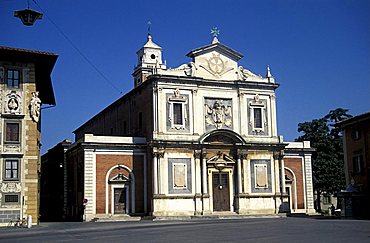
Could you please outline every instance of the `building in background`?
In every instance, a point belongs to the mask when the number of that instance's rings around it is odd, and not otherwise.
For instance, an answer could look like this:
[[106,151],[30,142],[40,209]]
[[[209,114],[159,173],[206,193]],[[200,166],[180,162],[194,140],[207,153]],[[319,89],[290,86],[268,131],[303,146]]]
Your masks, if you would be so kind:
[[68,198],[65,206],[66,218],[76,220],[92,220],[119,217],[123,215],[151,215],[157,217],[225,214],[254,215],[272,215],[282,213],[314,213],[313,202],[311,156],[313,151],[309,142],[285,143],[277,131],[276,110],[276,90],[278,86],[268,67],[265,78],[238,65],[242,54],[220,43],[216,36],[211,44],[190,51],[187,55],[191,61],[176,68],[167,68],[162,58],[162,48],[153,42],[149,34],[147,42],[137,53],[138,61],[133,73],[135,88],[126,94],[89,120],[75,131],[75,141],[66,152],[67,164],[65,181]]
[[335,124],[338,127],[343,131],[343,145],[344,151],[345,173],[347,188],[345,192],[338,193],[338,198],[341,198],[342,204],[343,215],[351,217],[363,217],[370,218],[370,180],[369,176],[370,172],[370,112],[346,119]]
[[[64,210],[68,196],[66,189],[65,191],[67,174],[65,169],[67,161],[66,158],[66,152],[72,143],[67,139],[54,146],[53,148],[49,149],[47,153],[41,157],[40,191],[40,221],[63,221],[66,214]],[[51,204],[50,208],[46,206]]]
[[40,151],[41,123],[40,125],[41,107],[42,104],[55,105],[55,99],[50,75],[58,56],[52,53],[29,50],[0,46],[0,150],[0,225],[6,225],[10,220],[15,221],[20,218],[25,218],[32,215],[32,223],[38,223],[39,207],[39,185]]

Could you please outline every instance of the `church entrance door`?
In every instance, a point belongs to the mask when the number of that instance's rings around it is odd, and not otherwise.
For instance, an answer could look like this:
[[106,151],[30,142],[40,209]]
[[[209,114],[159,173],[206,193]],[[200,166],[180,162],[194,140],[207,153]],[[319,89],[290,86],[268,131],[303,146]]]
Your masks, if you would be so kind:
[[212,173],[213,195],[213,210],[216,211],[230,211],[230,199],[229,178],[229,173],[225,172],[214,172]]
[[126,188],[114,188],[114,214],[125,214],[126,212]]

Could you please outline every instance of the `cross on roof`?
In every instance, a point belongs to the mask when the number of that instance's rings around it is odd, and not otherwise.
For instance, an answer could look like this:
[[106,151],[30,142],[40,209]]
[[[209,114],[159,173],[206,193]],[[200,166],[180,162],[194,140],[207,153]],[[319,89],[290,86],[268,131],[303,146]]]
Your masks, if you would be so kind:
[[220,33],[220,31],[217,27],[213,27],[211,30],[211,35],[212,33],[213,37],[217,37]]

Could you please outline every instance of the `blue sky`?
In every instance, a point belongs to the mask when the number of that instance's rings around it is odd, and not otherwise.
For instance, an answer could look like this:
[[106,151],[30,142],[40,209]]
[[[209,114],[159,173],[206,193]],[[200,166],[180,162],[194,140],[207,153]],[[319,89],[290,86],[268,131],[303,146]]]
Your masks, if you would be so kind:
[[[92,63],[109,79],[113,86],[102,78],[77,52],[55,27],[46,16],[32,27],[23,26],[19,19],[13,17],[13,11],[26,8],[28,1],[12,0],[0,0],[0,45],[55,52],[59,55],[52,77],[57,104],[55,108],[43,110],[42,125],[42,151],[44,152],[65,138],[73,139],[73,131],[98,112],[125,93],[133,88],[132,72],[137,60],[136,52],[146,42],[147,22],[152,21],[151,29],[154,42],[163,47],[163,56],[169,67],[176,67],[190,60],[184,55],[189,51],[208,44],[213,40],[209,30],[216,25],[220,30],[220,42],[244,54],[239,64],[258,74],[265,75],[267,65],[270,65],[272,73],[281,87],[277,90],[278,132],[288,140],[292,140],[298,136],[297,123],[321,117],[337,107],[348,108],[353,115],[370,111],[370,0],[317,0],[211,1],[190,0],[184,1],[124,1],[120,0],[100,1],[95,0],[83,1],[61,0],[55,1],[35,0],[44,11]],[[30,7],[40,12],[40,8],[30,0]]]

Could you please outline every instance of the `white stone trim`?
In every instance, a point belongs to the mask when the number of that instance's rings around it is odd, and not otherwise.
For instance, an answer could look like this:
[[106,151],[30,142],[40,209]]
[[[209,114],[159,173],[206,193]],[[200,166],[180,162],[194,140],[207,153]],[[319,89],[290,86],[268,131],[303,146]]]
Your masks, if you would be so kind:
[[314,212],[314,196],[313,189],[312,172],[311,155],[304,155],[305,175],[305,187],[306,189],[305,194],[307,195],[306,200],[307,204],[306,205],[306,209],[308,213]]
[[[105,180],[106,188],[106,214],[109,214],[109,189],[108,191],[109,183],[109,176],[113,170],[119,167],[120,167],[128,171],[129,172],[129,176],[131,189],[131,200],[132,206],[131,213],[135,213],[135,177],[130,168],[124,165],[118,164],[119,165],[112,166],[108,171],[106,174]],[[113,215],[114,208],[111,208],[111,212]],[[112,195],[111,200],[113,199],[114,195]],[[127,196],[129,193],[129,191],[127,191]],[[124,185],[124,183],[123,183],[120,185]],[[127,201],[128,202],[129,202],[128,198]],[[129,207],[128,210],[129,212]]]
[[85,217],[88,222],[90,218],[89,216],[91,216],[96,213],[95,212],[96,204],[95,198],[96,200],[96,170],[95,157],[94,153],[92,149],[85,149],[84,152],[84,199],[88,200],[85,211]]
[[[293,176],[293,180],[294,192],[293,192],[294,194],[294,206],[293,211],[295,212],[297,209],[297,200],[298,202],[297,193],[297,182],[296,184],[297,180],[295,174],[290,168],[286,167],[284,167],[284,169],[290,172]],[[285,170],[284,172],[284,179],[285,177]],[[285,182],[285,187],[287,186]],[[292,193],[292,190],[290,190],[291,191]]]

